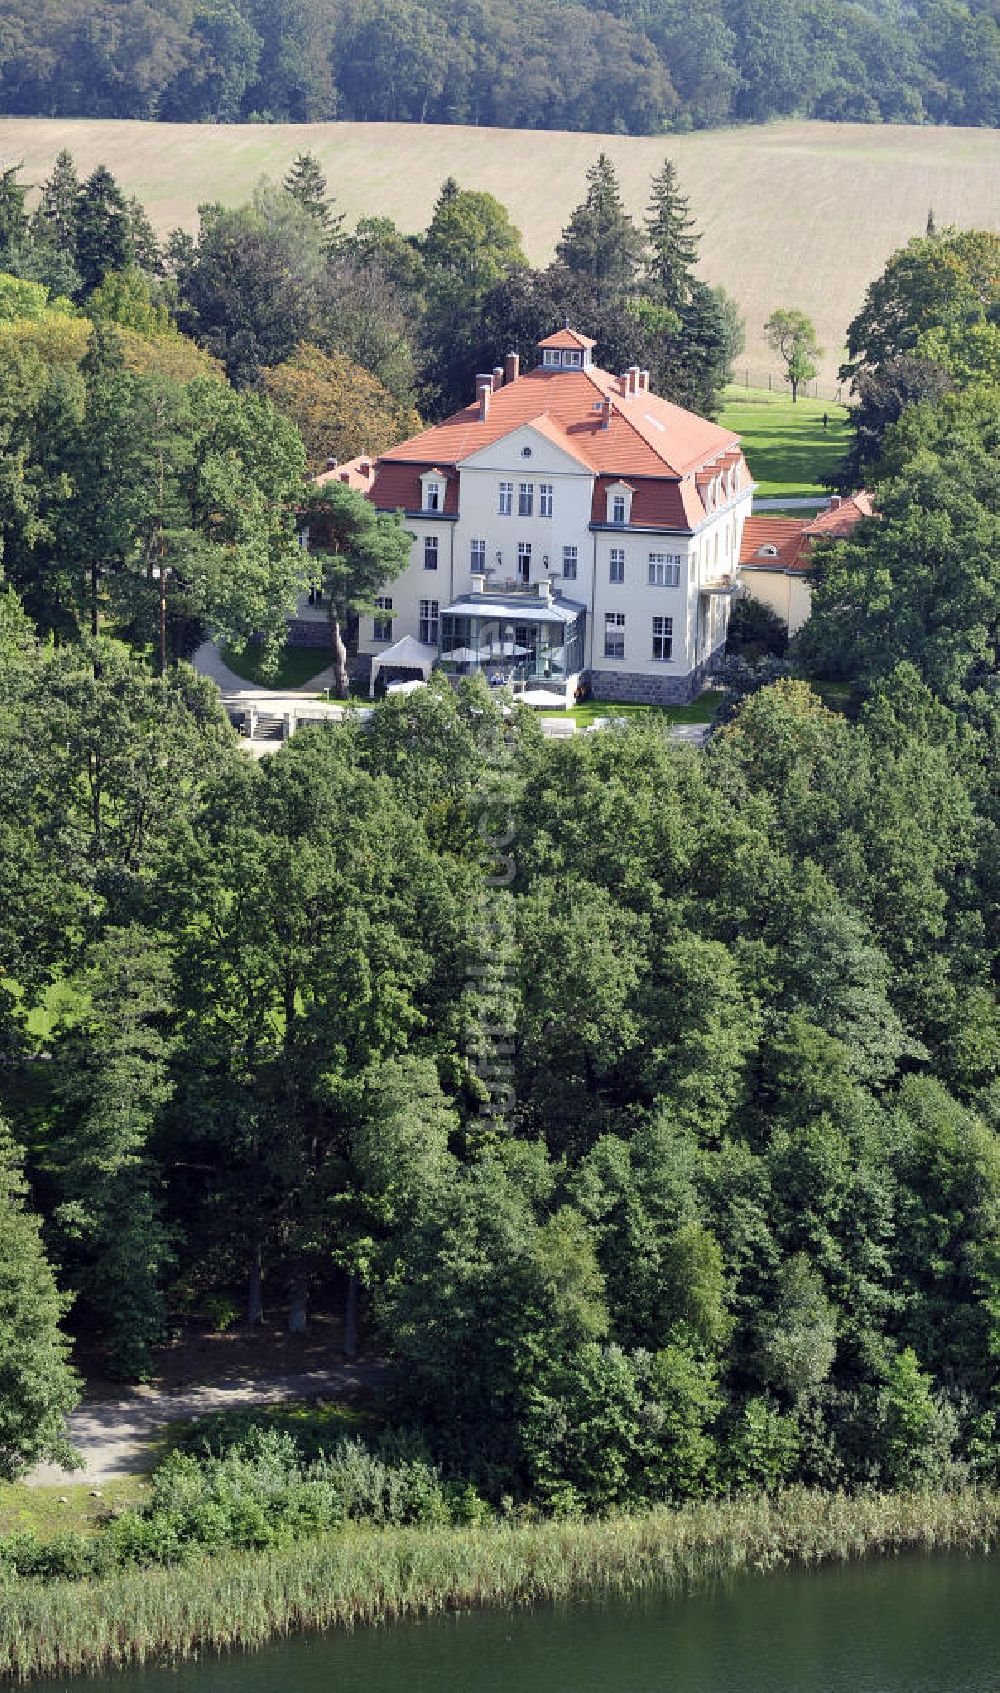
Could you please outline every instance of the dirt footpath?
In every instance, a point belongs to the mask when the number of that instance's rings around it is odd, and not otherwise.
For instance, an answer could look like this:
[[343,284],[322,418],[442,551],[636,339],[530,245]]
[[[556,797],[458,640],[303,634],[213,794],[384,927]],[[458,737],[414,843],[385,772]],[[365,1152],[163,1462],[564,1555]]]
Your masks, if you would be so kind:
[[68,1481],[97,1483],[146,1470],[155,1462],[157,1443],[165,1426],[210,1413],[311,1397],[352,1398],[377,1384],[385,1368],[377,1362],[361,1362],[274,1376],[233,1376],[211,1386],[139,1387],[127,1390],[117,1397],[84,1402],[67,1420],[70,1439],[85,1461],[84,1470],[70,1473],[55,1465],[38,1466],[27,1479],[30,1485],[53,1485]]

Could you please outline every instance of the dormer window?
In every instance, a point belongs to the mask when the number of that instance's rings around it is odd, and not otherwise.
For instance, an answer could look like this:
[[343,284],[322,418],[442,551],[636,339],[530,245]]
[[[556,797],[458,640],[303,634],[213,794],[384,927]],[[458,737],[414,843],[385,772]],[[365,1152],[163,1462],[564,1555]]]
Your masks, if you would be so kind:
[[422,510],[438,512],[443,510],[445,499],[445,483],[442,472],[435,469],[422,474],[420,478],[422,490]]
[[609,488],[607,494],[607,523],[617,526],[626,526],[630,521],[632,497],[632,489],[623,483],[616,483]]
[[580,368],[582,364],[582,353],[578,350],[566,350],[563,355],[564,366]]
[[759,548],[757,556],[767,558],[776,558],[778,555],[778,550],[774,545],[766,544]]
[[543,362],[545,367],[550,368],[560,367],[562,362],[562,357],[560,349],[545,348],[543,352]]

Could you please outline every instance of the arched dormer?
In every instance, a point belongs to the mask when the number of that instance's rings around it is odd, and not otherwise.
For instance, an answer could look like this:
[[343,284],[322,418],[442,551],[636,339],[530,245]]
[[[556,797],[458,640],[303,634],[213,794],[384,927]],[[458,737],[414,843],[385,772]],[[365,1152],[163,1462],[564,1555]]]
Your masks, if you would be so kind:
[[445,502],[446,474],[438,468],[431,468],[421,474],[419,478],[422,490],[421,509],[425,511],[443,511]]
[[632,500],[634,489],[624,481],[616,481],[608,486],[607,493],[606,522],[620,528],[630,524]]

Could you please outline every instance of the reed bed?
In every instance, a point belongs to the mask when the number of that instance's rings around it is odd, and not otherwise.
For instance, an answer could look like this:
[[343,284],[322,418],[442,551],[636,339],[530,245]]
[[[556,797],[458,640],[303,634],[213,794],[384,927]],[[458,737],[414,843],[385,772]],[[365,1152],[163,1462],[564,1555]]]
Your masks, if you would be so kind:
[[775,1498],[738,1498],[597,1521],[496,1523],[464,1528],[347,1529],[266,1553],[206,1557],[177,1568],[121,1571],[106,1580],[45,1582],[16,1579],[0,1587],[0,1675],[16,1680],[55,1674],[82,1673],[239,1647],[254,1647],[295,1631],[360,1626],[457,1609],[525,1604],[652,1588],[674,1593],[735,1575],[910,1551],[991,1552],[1000,1538],[1000,1492],[842,1495],[796,1490]]

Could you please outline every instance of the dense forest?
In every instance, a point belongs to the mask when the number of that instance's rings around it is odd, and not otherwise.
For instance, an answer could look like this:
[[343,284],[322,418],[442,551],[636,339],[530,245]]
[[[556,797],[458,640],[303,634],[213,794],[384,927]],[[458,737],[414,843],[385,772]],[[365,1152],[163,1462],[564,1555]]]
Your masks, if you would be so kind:
[[454,123],[644,134],[795,115],[829,120],[990,125],[1000,122],[1000,31],[995,0],[607,0],[492,0],[206,0],[7,0],[0,37],[0,109],[9,114],[155,119],[178,122],[300,122],[335,119]]
[[[463,312],[470,346],[502,302],[525,334],[562,285],[635,306],[635,334],[690,349],[696,239],[668,165],[657,180],[642,233],[620,214],[606,161],[594,166],[551,273],[527,272],[503,207],[446,184],[428,232],[412,243],[380,222],[346,235],[309,160],[242,211],[207,210],[200,235],[164,254],[105,171],[80,184],[65,157],[29,217],[15,171],[3,177],[4,252],[28,275],[0,275],[0,1451],[4,1472],[60,1448],[61,1416],[77,1395],[65,1332],[127,1380],[150,1372],[157,1345],[192,1313],[253,1323],[265,1307],[301,1327],[316,1300],[360,1321],[362,1343],[389,1359],[387,1489],[485,1511],[507,1498],[566,1513],[810,1481],[821,1486],[996,1480],[1000,1295],[1000,1142],[997,1125],[997,660],[1000,274],[996,235],[933,229],[893,256],[850,328],[858,447],[879,515],[816,556],[813,618],[785,659],[739,663],[724,722],[703,753],[672,744],[655,719],[558,745],[473,681],[383,703],[369,724],[315,725],[259,765],[242,754],[213,688],[183,661],[202,631],[276,645],[309,561],[296,541],[309,456],[296,417],[324,432],[311,401],[350,364],[388,407],[411,404],[415,360],[443,355]],[[338,563],[347,609],[369,603],[373,545],[397,546],[398,520],[372,539],[372,507],[343,488]],[[173,1477],[200,1534],[224,1534],[180,1467]],[[373,1486],[375,1457],[343,1453],[337,1487]],[[386,360],[360,356],[355,276],[368,276],[367,335]],[[151,1558],[147,1529],[131,1525],[122,1558]]]

